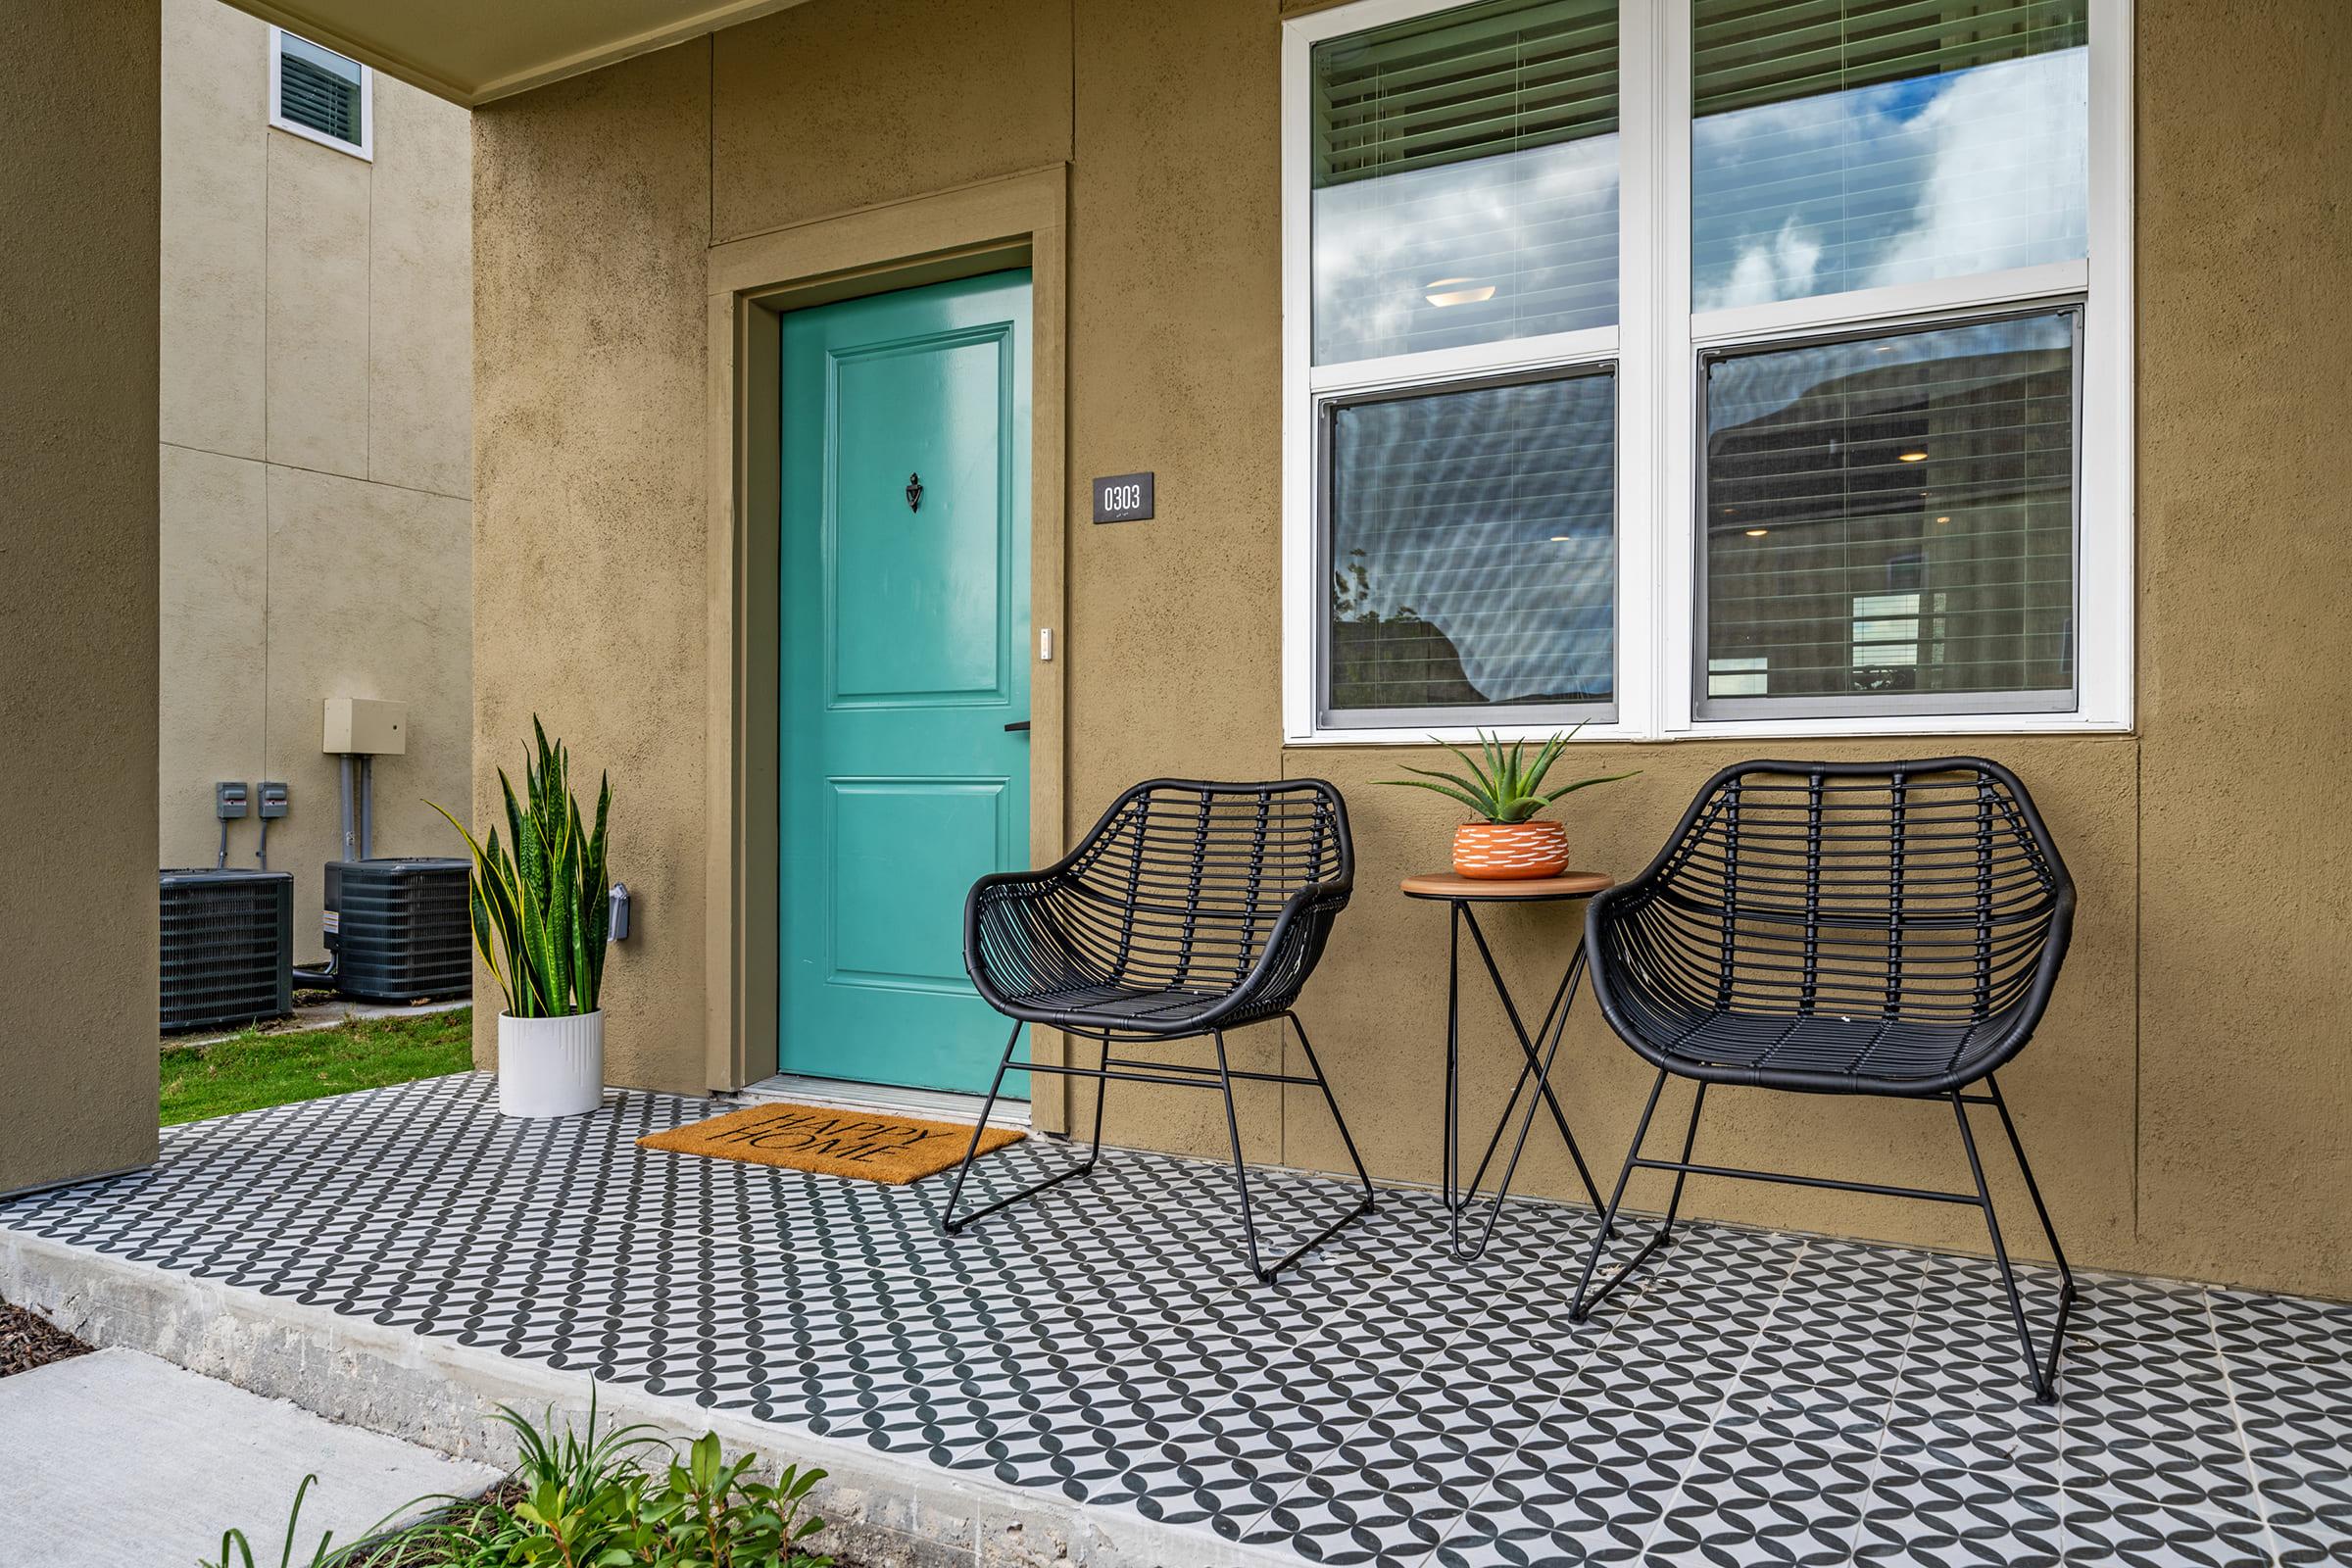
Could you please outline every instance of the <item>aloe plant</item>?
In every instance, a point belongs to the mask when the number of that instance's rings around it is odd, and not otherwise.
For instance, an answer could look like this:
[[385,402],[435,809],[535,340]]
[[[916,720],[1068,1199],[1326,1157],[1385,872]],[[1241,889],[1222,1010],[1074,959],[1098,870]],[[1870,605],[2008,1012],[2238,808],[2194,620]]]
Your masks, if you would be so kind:
[[1549,772],[1582,726],[1544,740],[1532,758],[1525,756],[1526,741],[1511,743],[1506,749],[1496,736],[1478,731],[1483,763],[1455,746],[1444,745],[1462,764],[1463,772],[1447,772],[1407,766],[1406,770],[1423,776],[1413,779],[1380,781],[1385,784],[1429,790],[1458,802],[1489,822],[1503,824],[1523,822],[1563,797],[1586,788],[1636,776],[1635,772],[1582,778],[1545,793],[1544,786]]
[[509,836],[503,845],[494,825],[485,845],[444,808],[434,806],[465,836],[475,863],[469,887],[474,944],[507,997],[507,1013],[517,1018],[579,1015],[597,1010],[610,918],[610,885],[605,855],[611,791],[609,776],[602,778],[592,830],[588,829],[568,784],[568,755],[561,741],[552,744],[535,714],[536,757],[525,752],[526,787],[519,801],[505,769],[499,770]]

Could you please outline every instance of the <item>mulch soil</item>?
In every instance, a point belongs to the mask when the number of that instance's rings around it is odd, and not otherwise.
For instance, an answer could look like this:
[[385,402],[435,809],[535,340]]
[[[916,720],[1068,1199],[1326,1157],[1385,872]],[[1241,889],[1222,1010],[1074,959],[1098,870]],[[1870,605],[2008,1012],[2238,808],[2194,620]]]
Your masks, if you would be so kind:
[[0,1377],[25,1371],[44,1364],[87,1353],[94,1348],[32,1312],[0,1299]]

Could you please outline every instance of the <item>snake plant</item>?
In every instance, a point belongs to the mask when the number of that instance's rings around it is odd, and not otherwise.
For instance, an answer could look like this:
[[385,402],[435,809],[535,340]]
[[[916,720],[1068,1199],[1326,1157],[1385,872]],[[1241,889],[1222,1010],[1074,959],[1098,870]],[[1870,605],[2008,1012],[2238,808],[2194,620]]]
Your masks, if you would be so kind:
[[581,1014],[597,1011],[610,917],[610,885],[605,855],[611,791],[609,776],[602,779],[592,831],[588,829],[568,784],[568,755],[561,741],[552,744],[535,715],[536,757],[525,752],[526,787],[519,802],[505,769],[499,769],[509,835],[504,845],[494,825],[485,846],[447,809],[434,806],[465,837],[475,862],[470,885],[471,921],[476,948],[506,995],[508,1014],[520,1018]]
[[1420,778],[1380,782],[1428,790],[1461,803],[1488,822],[1503,824],[1524,822],[1564,796],[1586,788],[1634,776],[1633,772],[1584,778],[1544,793],[1544,785],[1547,775],[1581,726],[1545,739],[1531,760],[1525,756],[1526,741],[1514,742],[1505,748],[1496,736],[1477,731],[1484,764],[1453,745],[1444,747],[1463,764],[1463,772],[1448,772],[1406,766]]

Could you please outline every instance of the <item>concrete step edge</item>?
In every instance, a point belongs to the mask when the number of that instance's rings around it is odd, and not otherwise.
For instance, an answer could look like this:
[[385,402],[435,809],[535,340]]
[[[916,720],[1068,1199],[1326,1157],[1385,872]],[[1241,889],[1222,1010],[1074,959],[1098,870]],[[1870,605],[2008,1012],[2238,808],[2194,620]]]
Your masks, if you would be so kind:
[[595,1391],[602,1421],[646,1423],[678,1438],[715,1430],[730,1452],[753,1451],[768,1464],[819,1465],[829,1474],[814,1495],[814,1509],[828,1521],[827,1550],[863,1568],[1016,1568],[1066,1563],[1086,1568],[1290,1568],[1303,1559],[1288,1551],[1227,1542],[1205,1528],[1171,1525],[984,1478],[946,1472],[926,1460],[881,1452],[862,1444],[785,1429],[748,1416],[522,1359],[0,1226],[0,1298],[37,1311],[94,1346],[133,1348],[266,1396],[285,1398],[320,1416],[502,1468],[511,1460],[511,1433],[495,1416],[502,1403],[535,1416],[548,1407],[579,1417]]

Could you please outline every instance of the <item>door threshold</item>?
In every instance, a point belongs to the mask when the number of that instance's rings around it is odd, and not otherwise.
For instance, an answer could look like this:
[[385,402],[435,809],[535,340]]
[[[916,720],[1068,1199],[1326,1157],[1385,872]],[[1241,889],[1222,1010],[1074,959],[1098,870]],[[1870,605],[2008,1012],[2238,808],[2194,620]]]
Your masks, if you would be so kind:
[[[967,1122],[977,1122],[985,1101],[984,1096],[902,1086],[866,1083],[780,1072],[733,1092],[746,1101],[782,1101]],[[1027,1128],[1032,1124],[1029,1102],[1000,1097],[990,1116],[991,1125]]]

